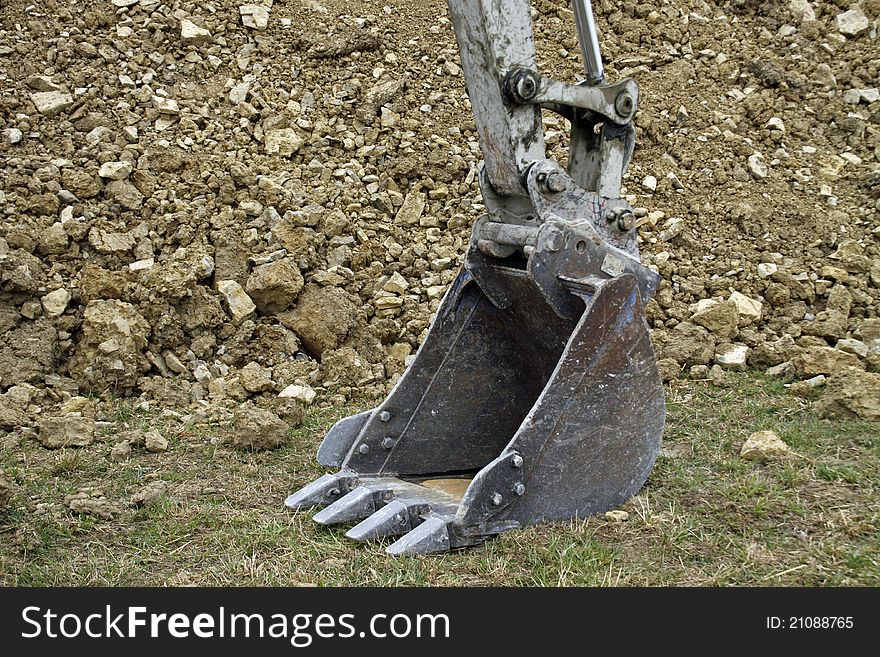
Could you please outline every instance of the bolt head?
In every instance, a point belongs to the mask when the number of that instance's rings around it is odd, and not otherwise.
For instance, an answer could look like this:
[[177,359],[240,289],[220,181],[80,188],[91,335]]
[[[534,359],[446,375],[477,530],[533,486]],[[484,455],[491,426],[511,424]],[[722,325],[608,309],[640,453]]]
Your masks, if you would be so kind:
[[358,452],[363,455],[364,455],[368,454],[370,449],[368,444],[361,444],[358,448]]
[[547,250],[551,252],[558,252],[564,245],[564,237],[561,231],[554,226],[547,229],[547,232],[545,242]]
[[512,467],[517,468],[522,467],[523,463],[523,458],[520,454],[516,454],[511,458],[511,463]]
[[526,488],[524,484],[521,482],[517,482],[514,487],[513,489],[514,493],[518,496],[522,496],[525,492]]
[[503,501],[503,496],[499,493],[496,492],[491,496],[490,501],[493,506],[500,506]]
[[516,93],[523,99],[528,100],[534,97],[537,91],[537,84],[535,79],[529,75],[522,75],[516,83]]
[[617,215],[617,228],[625,232],[632,230],[636,224],[636,218],[633,212],[626,210]]
[[566,176],[560,172],[552,172],[547,175],[545,184],[547,189],[551,192],[558,193],[568,190],[568,180]]
[[615,109],[621,117],[627,118],[632,114],[634,107],[634,99],[628,92],[624,91],[619,94],[615,100]]
[[383,439],[382,444],[383,448],[387,449],[391,449],[394,444],[394,440],[391,436],[387,436]]
[[383,422],[387,422],[391,419],[391,415],[389,411],[384,410],[379,413],[379,420]]

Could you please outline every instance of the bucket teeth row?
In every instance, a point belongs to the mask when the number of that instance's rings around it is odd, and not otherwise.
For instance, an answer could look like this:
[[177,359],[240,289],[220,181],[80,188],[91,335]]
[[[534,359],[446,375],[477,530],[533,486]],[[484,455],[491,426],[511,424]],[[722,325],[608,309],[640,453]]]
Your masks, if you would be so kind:
[[[386,537],[401,537],[386,549],[392,555],[412,555],[446,551],[464,543],[454,539],[449,527],[453,522],[457,508],[457,500],[446,493],[412,482],[390,477],[372,477],[360,478],[350,472],[324,475],[288,498],[286,506],[295,509],[323,506],[313,517],[314,521],[324,525],[357,523],[346,532],[346,537],[359,541],[377,540]],[[482,541],[476,538],[466,544],[473,544]]]
[[441,516],[430,517],[386,548],[387,553],[397,556],[409,556],[448,551],[452,548],[448,526],[448,521]]
[[423,522],[423,514],[430,512],[430,506],[423,503],[393,500],[346,532],[346,536],[354,540],[365,541],[377,539],[388,536],[399,536],[407,533]]
[[373,490],[365,486],[360,486],[317,513],[313,519],[320,524],[327,525],[355,522],[367,517],[383,507],[392,496],[391,490]]
[[286,499],[285,504],[288,508],[296,510],[324,506],[331,504],[359,485],[359,478],[352,472],[341,472],[333,474],[326,474],[292,494]]

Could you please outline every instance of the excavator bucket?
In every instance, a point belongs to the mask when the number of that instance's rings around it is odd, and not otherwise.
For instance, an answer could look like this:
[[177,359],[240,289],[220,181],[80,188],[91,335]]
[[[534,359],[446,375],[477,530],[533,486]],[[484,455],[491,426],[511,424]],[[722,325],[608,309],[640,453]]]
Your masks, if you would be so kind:
[[[511,0],[501,12],[495,0],[468,0],[449,2],[486,161],[480,179],[487,215],[476,222],[465,263],[443,299],[425,341],[391,393],[377,408],[340,420],[329,430],[318,451],[319,464],[336,469],[289,496],[285,505],[294,510],[322,507],[313,520],[324,525],[346,524],[348,538],[361,541],[393,537],[389,553],[414,555],[475,545],[500,532],[547,521],[583,518],[618,507],[644,485],[659,452],[665,414],[663,392],[642,304],[656,289],[660,277],[639,262],[632,210],[619,196],[620,178],[632,152],[637,88],[630,79],[613,86],[569,86],[536,75],[527,1]],[[544,156],[540,112],[542,107],[559,112],[572,122],[572,152],[567,172]],[[591,13],[577,24],[594,30]]]

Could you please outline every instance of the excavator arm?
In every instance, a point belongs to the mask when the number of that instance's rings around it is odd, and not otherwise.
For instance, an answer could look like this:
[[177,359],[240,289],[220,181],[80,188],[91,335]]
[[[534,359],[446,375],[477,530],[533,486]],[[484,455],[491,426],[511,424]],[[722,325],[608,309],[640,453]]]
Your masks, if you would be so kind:
[[[292,494],[285,502],[290,509],[325,507],[313,517],[321,524],[356,523],[346,534],[357,541],[400,536],[387,550],[394,554],[421,554],[475,545],[501,532],[541,522],[586,517],[618,506],[641,489],[658,455],[665,417],[663,390],[643,311],[643,302],[654,293],[660,278],[640,262],[632,209],[620,195],[621,179],[633,153],[639,92],[633,79],[606,85],[590,1],[574,0],[573,7],[587,80],[577,85],[554,80],[538,72],[528,0],[450,0],[449,7],[484,159],[479,181],[487,213],[476,221],[463,268],[444,297],[423,345],[391,393],[377,408],[343,419],[330,429],[317,453],[320,464],[337,469]],[[554,111],[570,121],[571,135],[567,170],[545,153],[542,110]]]

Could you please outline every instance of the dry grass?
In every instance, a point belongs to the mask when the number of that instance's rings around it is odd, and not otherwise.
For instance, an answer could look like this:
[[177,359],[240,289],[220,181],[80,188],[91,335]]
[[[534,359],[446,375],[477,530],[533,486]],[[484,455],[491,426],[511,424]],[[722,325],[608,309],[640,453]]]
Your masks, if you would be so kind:
[[[171,450],[160,455],[137,451],[127,463],[113,463],[108,457],[113,437],[86,449],[49,452],[31,441],[0,452],[0,469],[18,488],[15,503],[0,518],[0,582],[4,585],[549,585],[675,585],[880,585],[880,545],[878,487],[880,480],[880,438],[877,424],[820,420],[803,400],[790,396],[776,382],[741,375],[730,388],[715,388],[701,382],[676,382],[668,392],[669,415],[663,455],[643,491],[624,506],[630,517],[623,523],[594,518],[514,531],[476,548],[432,557],[396,559],[386,556],[380,544],[364,545],[345,540],[342,529],[328,530],[312,522],[307,514],[290,514],[281,504],[286,494],[320,474],[312,456],[325,430],[335,420],[358,408],[313,410],[289,447],[265,454],[235,451],[221,442],[227,428],[172,432],[156,418],[120,405],[120,421],[164,428],[172,441]],[[741,460],[737,451],[750,432],[774,428],[798,455],[764,464]],[[64,504],[65,496],[90,486],[123,508],[111,521],[70,512]],[[158,479],[167,482],[167,495],[148,509],[131,509],[124,504],[133,492]]]

